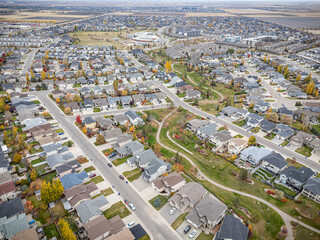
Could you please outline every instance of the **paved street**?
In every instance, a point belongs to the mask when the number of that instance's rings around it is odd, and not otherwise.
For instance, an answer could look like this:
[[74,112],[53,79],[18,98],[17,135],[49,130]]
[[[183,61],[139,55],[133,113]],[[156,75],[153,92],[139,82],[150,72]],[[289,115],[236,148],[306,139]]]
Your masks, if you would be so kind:
[[273,150],[289,157],[295,157],[296,161],[316,171],[320,172],[320,167],[319,163],[309,160],[297,153],[289,150],[286,148],[273,143],[273,142],[268,140],[253,133],[247,131],[242,128],[235,125],[223,119],[218,118],[214,115],[204,112],[197,108],[190,105],[182,100],[168,89],[160,82],[154,83],[174,102],[176,106],[181,106],[194,114],[204,118],[208,118],[216,122],[221,125],[227,125],[228,129],[236,132],[248,138],[253,135],[256,137],[257,142]]
[[28,52],[27,57],[25,63],[25,64],[21,72],[22,75],[24,75],[28,72],[31,67],[31,65],[33,61],[35,53],[39,50],[37,49],[32,50],[29,54]]
[[83,151],[89,159],[93,159],[94,164],[108,181],[113,185],[115,190],[120,193],[123,198],[126,197],[132,201],[136,207],[135,213],[139,220],[147,229],[146,229],[153,239],[160,240],[177,239],[181,239],[180,237],[154,208],[143,200],[138,193],[133,187],[131,183],[127,183],[119,178],[119,174],[115,168],[109,168],[106,163],[107,161],[105,157],[94,147],[77,127],[73,123],[72,119],[66,117],[55,104],[47,96],[46,92],[38,92],[36,95],[50,112],[54,118],[58,120],[63,129],[67,132],[72,139]]

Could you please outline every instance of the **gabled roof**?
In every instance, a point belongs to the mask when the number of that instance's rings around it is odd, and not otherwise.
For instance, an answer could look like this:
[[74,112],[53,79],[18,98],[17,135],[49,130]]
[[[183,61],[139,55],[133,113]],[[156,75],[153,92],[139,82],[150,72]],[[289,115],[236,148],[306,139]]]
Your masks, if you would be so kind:
[[287,177],[289,178],[289,177],[294,179],[301,183],[305,183],[309,178],[315,174],[310,168],[304,167],[304,166],[299,169],[298,169],[293,166],[289,166],[289,167],[283,170],[281,174],[283,174]]
[[24,208],[20,197],[17,197],[1,204],[0,205],[0,218],[5,217],[9,218],[10,217],[24,211]]
[[102,212],[100,209],[100,208],[108,203],[107,198],[106,200],[105,196],[102,195],[98,197],[90,200],[85,201],[79,204],[76,208],[77,211],[79,216],[80,216],[82,222],[85,223],[92,218],[92,217],[97,216],[102,214]]
[[79,173],[70,173],[64,176],[60,179],[63,186],[65,190],[67,190],[73,186],[80,184],[82,184],[83,180],[86,178],[88,178],[88,174],[84,171],[83,171]]
[[287,160],[286,162],[282,155],[278,153],[272,152],[272,153],[262,158],[262,160],[280,169],[281,169],[287,165],[288,164]]
[[219,231],[217,234],[215,239],[218,240],[230,239],[235,240],[247,240],[248,235],[249,231],[248,227],[247,227],[237,218],[232,215],[226,215],[221,226]]
[[18,233],[29,228],[29,226],[27,218],[25,214],[26,213],[23,213],[18,215],[10,217],[11,218],[4,217],[0,218],[0,231],[3,236],[7,239],[9,239]]
[[310,178],[304,186],[304,190],[305,189],[317,195],[320,195],[320,178],[315,177],[311,177],[313,178]]

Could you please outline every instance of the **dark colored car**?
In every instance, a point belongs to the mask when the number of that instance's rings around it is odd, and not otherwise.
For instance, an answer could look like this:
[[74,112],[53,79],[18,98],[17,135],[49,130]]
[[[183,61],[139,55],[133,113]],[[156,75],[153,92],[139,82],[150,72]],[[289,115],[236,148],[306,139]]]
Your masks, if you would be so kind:
[[109,165],[107,166],[112,167],[112,164],[110,163],[107,164]]
[[130,202],[129,201],[125,199],[124,201],[127,206]]
[[124,176],[123,175],[119,175],[120,179],[124,180]]
[[184,233],[187,234],[191,228],[191,226],[189,225],[184,229]]

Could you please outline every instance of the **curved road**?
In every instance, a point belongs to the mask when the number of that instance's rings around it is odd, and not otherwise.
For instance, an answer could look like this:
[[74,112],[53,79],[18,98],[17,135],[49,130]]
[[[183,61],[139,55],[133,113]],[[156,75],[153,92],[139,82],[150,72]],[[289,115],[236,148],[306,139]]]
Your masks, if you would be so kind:
[[[288,231],[288,235],[286,239],[290,240],[294,240],[292,228],[290,221],[294,221],[297,222],[301,225],[319,234],[320,234],[320,230],[314,228],[292,217],[285,213],[275,206],[267,201],[256,196],[236,190],[225,186],[218,183],[214,181],[209,178],[202,172],[201,172],[198,167],[198,172],[202,175],[204,179],[216,186],[225,190],[231,192],[244,196],[254,199],[265,204],[276,211],[282,218],[284,221]],[[160,123],[158,122],[159,126],[156,137],[158,143],[163,147],[170,151],[175,152],[177,151],[173,149],[162,144],[160,140],[160,133],[163,126],[163,124],[169,116],[174,113],[176,109],[175,109],[164,118]],[[184,158],[189,161],[192,166],[197,167],[195,163],[187,156],[182,153],[178,153]],[[183,147],[173,141],[169,135],[169,140],[171,141],[178,146],[178,147],[183,148]]]

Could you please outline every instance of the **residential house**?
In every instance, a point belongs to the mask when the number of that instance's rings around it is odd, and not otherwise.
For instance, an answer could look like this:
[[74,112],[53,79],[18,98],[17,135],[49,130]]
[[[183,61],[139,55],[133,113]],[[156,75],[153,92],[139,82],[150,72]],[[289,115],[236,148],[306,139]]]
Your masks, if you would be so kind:
[[137,113],[131,110],[128,110],[130,111],[125,112],[125,114],[129,119],[132,125],[136,126],[143,125],[145,124],[141,116]]
[[99,116],[95,118],[96,122],[97,122],[97,126],[102,130],[109,130],[115,127],[116,123],[113,119],[109,118],[106,118],[102,116]]
[[217,132],[212,135],[212,137],[210,137],[209,141],[216,146],[217,149],[222,148],[226,145],[229,140],[233,138],[232,137],[230,133],[227,129],[223,129],[225,130],[219,131]]
[[[118,215],[108,220],[105,216],[101,215],[100,215],[96,218],[95,218],[91,221],[85,222],[84,227],[88,235],[89,239],[96,240],[104,239],[108,237],[108,236],[112,236],[120,231],[125,228],[125,225],[121,218]],[[114,238],[117,239],[128,239],[126,238]]]
[[[18,232],[17,234],[10,238],[10,240],[39,240],[37,232],[35,228],[30,228]],[[27,226],[24,221],[25,219],[23,215],[23,226]],[[21,229],[20,225],[18,229],[21,230],[22,228]]]
[[88,111],[93,110],[94,106],[94,103],[92,99],[88,97],[84,99],[83,102],[84,103],[80,103],[81,107],[83,110],[87,110]]
[[84,185],[85,184],[80,184],[73,186],[67,190],[64,191],[64,194],[70,204],[70,206],[74,208],[74,207],[78,206],[81,202],[88,200],[89,200],[100,192],[100,191],[94,182],[91,182],[91,183]]
[[307,182],[303,187],[303,189],[302,194],[306,196],[314,201],[318,203],[320,203],[320,178],[314,177],[310,177]]
[[82,123],[86,129],[92,129],[96,128],[96,121],[91,117],[87,117],[83,119]]
[[129,122],[129,120],[128,116],[123,114],[118,114],[120,115],[116,115],[115,114],[114,119],[117,125],[118,124],[119,124],[123,126]]
[[186,96],[183,98],[188,99],[200,99],[201,97],[201,92],[197,90],[193,89],[194,90],[190,90],[186,92]]
[[124,157],[132,155],[137,155],[143,151],[144,151],[144,145],[142,145],[139,141],[135,140],[135,141],[127,143],[127,144],[122,147],[121,147],[116,150],[118,154],[120,157]]
[[313,148],[312,154],[319,156],[320,156],[320,139],[316,138],[312,140],[309,145],[312,149]]
[[10,182],[6,182],[0,185],[0,202],[6,202],[8,200],[16,198],[18,194],[18,191],[16,191],[15,185],[13,181],[8,181]]
[[254,113],[250,113],[247,117],[247,123],[246,121],[247,126],[253,127],[257,127],[264,119],[264,117],[256,114]]
[[198,128],[196,134],[199,139],[204,140],[208,140],[213,137],[214,134],[217,133],[217,124],[213,123],[210,123],[202,127]]
[[145,99],[145,95],[143,94],[138,94],[136,95],[132,95],[132,98],[135,104],[137,105],[141,105]]
[[100,216],[107,208],[108,202],[104,195],[102,195],[98,197],[93,199],[82,202],[76,207],[76,210],[81,220],[84,224]]
[[282,155],[278,153],[272,152],[272,153],[262,158],[262,167],[271,172],[274,174],[277,174],[283,170],[288,164],[288,162],[284,159]]
[[237,112],[238,109],[234,107],[230,106],[224,108],[219,112],[222,114],[229,117],[234,113]]
[[186,182],[183,177],[179,173],[175,172],[172,172],[165,176],[159,178],[152,182],[152,187],[160,193],[169,195],[181,189],[186,183]]
[[261,148],[254,146],[250,146],[242,151],[240,155],[240,159],[244,161],[248,162],[254,166],[255,166],[259,165],[263,158],[266,156],[270,155],[272,152],[272,151],[262,147],[263,148]]
[[232,215],[226,215],[220,228],[218,233],[216,234],[215,239],[216,240],[248,240],[249,228],[242,223],[240,219]]
[[71,102],[67,103],[64,103],[64,108],[70,108],[71,112],[76,113],[76,112],[80,112],[81,109],[80,108],[79,104],[76,102]]
[[205,195],[203,199],[201,199],[199,203],[194,207],[186,217],[187,222],[199,229],[201,227],[208,229],[212,229],[219,224],[222,220],[227,210],[227,206],[215,198],[209,195]]
[[135,238],[135,237],[132,233],[128,228],[123,228],[123,229],[112,235],[108,237],[108,240],[119,240],[123,239],[128,240],[134,240]]
[[310,168],[304,167],[304,166],[298,169],[297,168],[293,166],[289,166],[280,173],[279,180],[281,183],[289,186],[295,188],[293,189],[301,190],[303,186],[307,181],[307,180],[315,174]]
[[188,129],[192,132],[196,133],[199,127],[200,128],[204,126],[209,124],[211,122],[207,120],[193,119],[188,122],[187,121],[186,128]]
[[184,186],[169,199],[169,204],[183,212],[188,208],[194,208],[196,204],[198,204],[203,197],[207,194],[207,190],[200,184],[196,182],[189,182]]
[[315,135],[310,134],[302,131],[298,131],[296,135],[292,136],[291,141],[290,139],[290,144],[297,147],[297,148],[301,148],[304,144],[305,145],[309,146],[312,140],[316,138]]
[[20,213],[20,214],[9,217],[5,216],[0,218],[0,226],[1,234],[4,239],[13,239],[14,236],[20,232],[26,230],[30,228],[27,217],[25,213]]
[[104,98],[100,98],[98,99],[94,99],[93,101],[95,109],[96,108],[100,108],[101,111],[107,110],[108,108],[108,104],[106,99]]
[[270,108],[270,104],[267,102],[259,102],[255,104],[254,107],[254,111],[258,113],[264,113]]
[[4,217],[8,218],[19,215],[24,212],[24,207],[23,205],[20,197],[16,197],[0,204],[0,219]]
[[82,172],[76,173],[70,173],[60,178],[60,180],[65,190],[67,190],[76,185],[78,185],[88,181],[89,180],[89,176],[88,176],[87,172],[83,171]]
[[292,136],[294,135],[294,130],[289,126],[285,124],[277,124],[275,129],[274,131],[277,137],[278,138],[283,140],[287,140],[288,139]]
[[[52,170],[56,169],[59,166],[65,164],[70,161],[74,160],[74,156],[71,152],[65,151],[67,152],[52,154],[47,156],[46,161]],[[63,146],[67,148],[62,148],[67,150],[69,149],[65,146]],[[43,148],[47,146],[46,144]]]
[[236,155],[240,154],[240,153],[247,145],[247,141],[245,139],[241,138],[233,138],[228,141],[228,153],[232,155]]
[[66,94],[62,91],[58,89],[54,90],[51,92],[53,98],[56,100],[59,98],[61,100],[65,95]]
[[61,165],[57,165],[55,168],[60,178],[67,174],[71,173],[75,173],[79,171],[81,168],[81,166],[77,160],[71,160],[73,161],[65,162],[67,163]]
[[108,142],[112,142],[117,140],[117,137],[121,135],[122,133],[121,129],[119,128],[115,128],[113,129],[100,132],[101,135],[104,136],[105,141]]
[[259,125],[262,131],[268,133],[266,134],[271,134],[276,127],[276,124],[267,120],[268,119],[263,119],[265,120],[261,121]]

